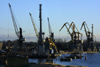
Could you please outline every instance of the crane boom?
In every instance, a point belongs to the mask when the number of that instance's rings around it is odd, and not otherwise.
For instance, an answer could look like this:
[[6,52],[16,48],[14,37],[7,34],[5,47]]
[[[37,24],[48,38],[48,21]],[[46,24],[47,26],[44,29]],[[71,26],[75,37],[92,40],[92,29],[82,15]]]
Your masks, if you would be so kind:
[[61,28],[59,31],[61,31],[63,27],[67,24],[69,25],[69,23],[67,21]]
[[31,21],[32,21],[35,32],[35,33],[38,39],[39,37],[39,35],[36,27],[31,14],[29,11],[30,18],[31,16]]
[[70,25],[69,24],[67,21],[61,28],[59,31],[61,31],[64,26],[65,26],[67,30],[70,35],[72,40],[73,40],[73,36],[72,33],[70,33],[69,29],[66,24]]
[[49,20],[49,18],[47,18],[48,22],[49,32],[49,37],[52,32]]
[[67,21],[61,28],[59,31],[61,31],[64,26],[65,26],[70,35],[71,35],[71,34],[66,24],[70,25],[69,24]]
[[72,25],[73,34],[75,31],[75,27],[78,32],[79,32],[75,24],[73,23],[75,22],[72,22],[69,27],[69,29],[70,29]]
[[[85,33],[87,37],[89,32],[90,33],[89,29],[85,21],[83,22],[80,30],[82,30],[82,28],[84,26]],[[87,28],[87,30],[86,29]],[[88,31],[87,31],[88,30]]]
[[14,17],[11,7],[10,3],[8,4],[10,9],[11,14],[14,27],[15,31],[16,34],[19,39],[20,37],[20,36],[18,28]]

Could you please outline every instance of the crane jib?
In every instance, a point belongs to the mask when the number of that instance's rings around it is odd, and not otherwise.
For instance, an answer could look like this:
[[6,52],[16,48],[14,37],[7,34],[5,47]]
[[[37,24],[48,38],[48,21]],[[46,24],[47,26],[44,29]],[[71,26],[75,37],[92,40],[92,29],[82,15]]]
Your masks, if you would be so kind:
[[20,35],[18,32],[19,32],[19,31],[15,20],[14,15],[12,11],[10,3],[8,4],[10,9],[11,14],[14,27],[15,31],[16,34],[19,39]]

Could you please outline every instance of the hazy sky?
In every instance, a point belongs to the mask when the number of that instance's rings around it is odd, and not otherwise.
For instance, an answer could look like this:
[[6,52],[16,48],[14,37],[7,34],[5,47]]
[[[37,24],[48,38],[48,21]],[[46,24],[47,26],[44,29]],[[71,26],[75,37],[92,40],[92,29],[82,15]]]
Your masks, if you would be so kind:
[[[36,39],[35,33],[33,27],[30,16],[29,17],[29,12],[31,12],[33,18],[35,23],[38,30],[39,32],[39,4],[42,4],[42,24],[43,32],[45,32],[45,36],[46,38],[49,34],[48,28],[48,24],[47,17],[49,17],[50,22],[52,30],[54,33],[55,38],[70,38],[70,37],[66,29],[67,28],[63,28],[63,29],[60,33],[59,30],[65,22],[69,22],[69,24],[73,21],[76,25],[80,32],[84,33],[83,34],[83,38],[86,39],[84,29],[81,30],[83,31],[80,31],[81,26],[84,20],[87,24],[91,32],[91,27],[93,23],[94,27],[94,35],[95,35],[97,40],[100,40],[100,9],[100,0],[0,0],[0,31],[0,40],[5,40],[9,39],[14,40],[12,39],[17,39],[17,37],[15,33],[13,24],[10,11],[8,4],[9,2],[11,5],[11,7],[20,27],[22,27],[22,28],[24,32],[23,32],[23,36],[27,38],[27,40],[31,40]],[[9,34],[9,38],[8,36]]]

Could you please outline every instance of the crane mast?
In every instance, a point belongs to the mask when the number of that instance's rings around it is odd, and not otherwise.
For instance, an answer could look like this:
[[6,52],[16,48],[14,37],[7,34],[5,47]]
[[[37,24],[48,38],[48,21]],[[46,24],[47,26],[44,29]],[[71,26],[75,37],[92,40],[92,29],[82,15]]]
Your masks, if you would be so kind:
[[39,14],[40,26],[39,38],[39,42],[42,44],[43,41],[42,36],[42,15],[41,10],[42,12],[41,8],[42,4],[40,4],[40,13]]
[[93,42],[93,36],[94,38],[93,31],[93,23],[92,26],[92,32],[91,37]]
[[30,18],[31,16],[31,21],[32,21],[35,32],[35,33],[37,37],[38,38],[39,38],[39,34],[36,27],[32,17],[32,15],[29,11]]
[[42,15],[41,10],[42,12],[41,8],[42,4],[39,5],[40,7],[39,11],[40,10],[39,14],[40,26],[39,36],[38,47],[38,55],[39,55],[44,52],[44,46],[42,36],[42,32],[43,34],[42,29]]

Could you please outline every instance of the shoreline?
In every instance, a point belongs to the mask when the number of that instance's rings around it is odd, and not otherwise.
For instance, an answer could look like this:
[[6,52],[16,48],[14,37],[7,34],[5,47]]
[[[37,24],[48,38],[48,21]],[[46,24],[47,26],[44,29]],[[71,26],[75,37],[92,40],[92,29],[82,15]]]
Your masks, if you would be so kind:
[[[99,51],[81,51],[83,52],[78,52],[81,53],[100,53]],[[67,54],[76,53],[74,52],[63,51],[60,51],[59,55],[60,54]]]
[[86,66],[82,66],[70,65],[62,65],[54,63],[37,63],[39,64],[35,64],[30,67],[88,67]]

